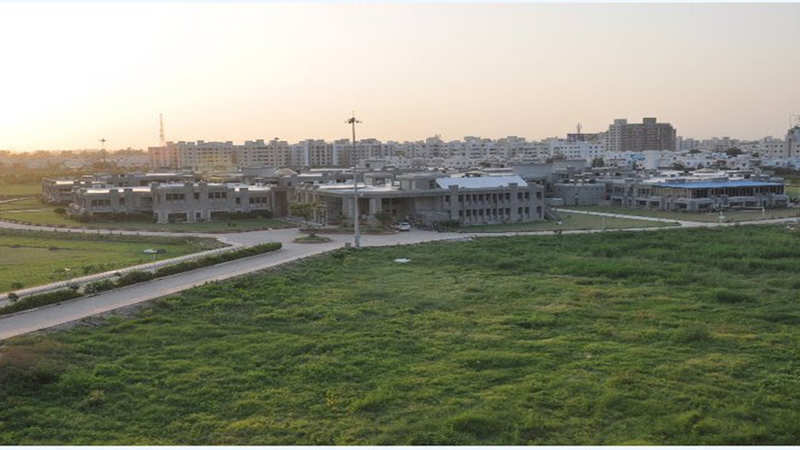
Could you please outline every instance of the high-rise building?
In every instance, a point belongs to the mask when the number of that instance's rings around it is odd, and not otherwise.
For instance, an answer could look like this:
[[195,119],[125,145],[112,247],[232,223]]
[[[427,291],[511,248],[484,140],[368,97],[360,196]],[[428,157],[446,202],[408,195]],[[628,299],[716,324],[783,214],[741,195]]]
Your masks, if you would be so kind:
[[658,123],[656,118],[643,118],[642,124],[628,123],[626,119],[616,119],[609,127],[606,138],[606,147],[609,152],[642,151],[651,150],[676,150],[676,130],[670,123]]
[[786,150],[786,157],[793,158],[800,157],[800,125],[798,125],[793,127],[787,131],[785,146]]

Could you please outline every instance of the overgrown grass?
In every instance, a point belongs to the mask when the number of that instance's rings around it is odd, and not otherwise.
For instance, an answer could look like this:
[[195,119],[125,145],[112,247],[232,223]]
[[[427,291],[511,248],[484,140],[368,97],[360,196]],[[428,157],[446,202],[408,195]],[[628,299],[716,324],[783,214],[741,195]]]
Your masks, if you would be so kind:
[[[684,212],[634,208],[626,208],[610,206],[584,206],[568,207],[566,206],[562,209],[566,209],[623,214],[633,216],[652,217],[676,220],[680,220],[704,222],[720,222],[719,212]],[[776,208],[774,209],[767,209],[762,213],[762,209],[736,210],[727,210],[723,211],[724,221],[729,222],[754,221],[779,218],[800,217],[800,208]]]
[[[224,245],[213,239],[189,237],[166,237],[107,235],[72,233],[36,232],[0,229],[0,292],[4,292],[121,268],[216,248]],[[165,249],[166,253],[151,255],[142,253],[147,248]]]
[[[800,440],[800,310],[800,234],[765,226],[505,238],[340,251],[277,270],[199,288],[155,302],[132,318],[118,317],[101,326],[7,341],[0,357],[0,443],[13,444],[615,444],[797,444]],[[412,260],[405,265],[392,262],[400,256]]]
[[489,225],[462,226],[458,231],[465,232],[516,232],[539,231],[566,230],[599,229],[641,228],[650,227],[660,227],[679,224],[677,222],[673,224],[665,222],[599,216],[587,214],[561,213],[561,221],[542,221],[523,223],[516,223]]

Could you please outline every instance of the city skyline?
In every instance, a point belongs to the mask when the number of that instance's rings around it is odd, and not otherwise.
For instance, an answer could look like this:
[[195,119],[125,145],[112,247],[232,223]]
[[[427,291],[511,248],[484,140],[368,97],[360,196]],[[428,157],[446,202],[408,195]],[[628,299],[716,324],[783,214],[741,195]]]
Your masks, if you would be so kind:
[[[99,138],[108,138],[107,148],[144,148],[158,144],[158,114],[164,113],[167,140],[240,141],[277,136],[292,143],[308,138],[332,140],[348,137],[345,120],[352,110],[365,120],[358,135],[382,140],[415,141],[438,134],[448,141],[470,135],[491,138],[513,135],[537,140],[573,132],[578,121],[586,132],[604,132],[616,117],[638,122],[645,116],[673,124],[680,136],[698,138],[729,136],[742,139],[781,138],[800,107],[800,90],[796,89],[800,58],[791,45],[800,40],[800,5],[629,5],[522,4],[504,5],[337,4],[333,5],[225,4],[33,4],[0,4],[0,39],[17,42],[8,55],[11,69],[0,74],[0,92],[5,103],[0,115],[0,149],[17,150],[99,148]],[[30,32],[44,26],[49,34]]]

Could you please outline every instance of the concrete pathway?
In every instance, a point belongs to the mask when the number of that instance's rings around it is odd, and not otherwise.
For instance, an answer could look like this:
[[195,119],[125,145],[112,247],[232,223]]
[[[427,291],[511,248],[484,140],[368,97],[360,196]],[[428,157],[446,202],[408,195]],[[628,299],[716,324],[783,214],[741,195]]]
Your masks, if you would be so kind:
[[[232,261],[137,284],[87,297],[0,317],[0,340],[52,327],[178,292],[213,281],[222,280],[275,266],[342,247],[347,242],[352,242],[352,235],[335,234],[327,235],[333,241],[321,244],[296,244],[291,241],[302,234],[296,229],[280,229],[282,230],[259,231],[225,234],[225,239],[233,245],[248,246],[268,242],[282,242],[283,248],[278,251]],[[362,235],[362,245],[366,247],[412,244],[442,240],[460,240],[504,236],[543,235],[555,236],[554,231],[489,233],[440,233],[417,230],[408,232],[385,235]],[[670,228],[660,227],[622,229],[565,230],[561,234],[584,234],[627,231],[662,231]],[[787,218],[748,222],[740,222],[739,226],[792,222],[796,222],[798,218]],[[702,227],[733,226],[733,223],[710,223],[681,221],[681,227]],[[616,215],[620,217],[641,219],[637,216]],[[206,237],[217,237],[217,235],[193,234]],[[171,233],[185,236],[189,234]],[[33,227],[39,229],[48,227]]]

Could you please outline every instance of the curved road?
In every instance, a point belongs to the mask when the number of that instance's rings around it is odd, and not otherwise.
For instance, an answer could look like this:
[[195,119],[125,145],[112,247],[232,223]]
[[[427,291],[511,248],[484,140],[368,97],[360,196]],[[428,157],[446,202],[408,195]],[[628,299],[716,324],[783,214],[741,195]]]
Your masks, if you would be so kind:
[[[351,235],[333,234],[329,243],[317,244],[297,244],[291,241],[301,234],[296,228],[224,234],[191,234],[198,236],[224,238],[225,242],[237,246],[243,245],[248,246],[266,242],[282,242],[283,248],[277,251],[202,268],[117,289],[90,296],[0,317],[0,340],[60,325],[127,306],[172,294],[213,281],[222,280],[275,266],[342,247],[353,239]],[[554,231],[497,233],[439,233],[427,231],[414,230],[409,232],[386,235],[362,235],[362,246],[385,246],[410,244],[440,240],[459,240],[491,236],[536,235],[554,235]],[[714,227],[734,225],[728,224],[693,222],[684,221],[674,228]],[[0,227],[49,231],[54,228],[19,225],[0,222]],[[740,225],[780,223],[798,220],[789,218],[740,223]],[[585,234],[619,230],[595,230],[566,230],[562,234]],[[651,231],[668,229],[668,227],[627,228],[623,231]],[[637,216],[614,215],[622,218],[644,219]],[[153,232],[146,234],[162,235],[166,234]],[[186,237],[186,233],[171,233]],[[70,232],[86,232],[74,229]],[[54,229],[61,232],[66,229]]]

